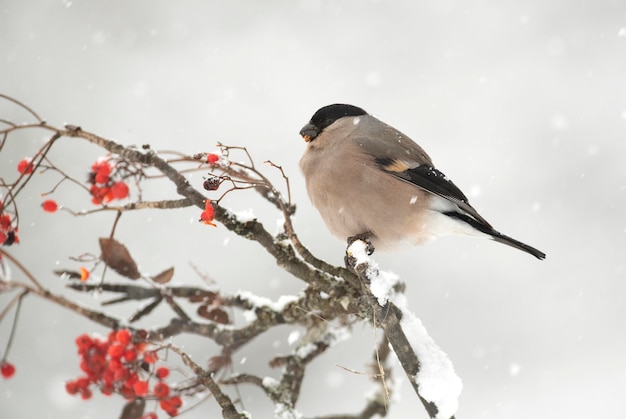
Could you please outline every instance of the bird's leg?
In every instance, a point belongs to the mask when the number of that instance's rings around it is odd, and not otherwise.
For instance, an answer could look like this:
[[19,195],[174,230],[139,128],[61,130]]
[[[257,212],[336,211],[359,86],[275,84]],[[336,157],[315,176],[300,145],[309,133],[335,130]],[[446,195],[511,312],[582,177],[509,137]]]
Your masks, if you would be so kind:
[[372,255],[374,253],[375,249],[375,248],[370,239],[373,235],[373,233],[368,231],[369,232],[362,233],[349,237],[348,236],[347,243],[348,247],[353,243],[358,240],[360,240],[366,243],[366,250],[368,255]]

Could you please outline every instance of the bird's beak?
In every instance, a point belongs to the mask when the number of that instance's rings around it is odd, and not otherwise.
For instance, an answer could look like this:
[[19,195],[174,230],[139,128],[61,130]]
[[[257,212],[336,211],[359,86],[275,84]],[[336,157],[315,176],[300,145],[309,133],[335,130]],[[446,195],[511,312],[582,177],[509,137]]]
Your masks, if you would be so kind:
[[308,123],[300,130],[300,134],[306,142],[309,142],[316,138],[319,133],[319,129],[314,125],[310,123]]

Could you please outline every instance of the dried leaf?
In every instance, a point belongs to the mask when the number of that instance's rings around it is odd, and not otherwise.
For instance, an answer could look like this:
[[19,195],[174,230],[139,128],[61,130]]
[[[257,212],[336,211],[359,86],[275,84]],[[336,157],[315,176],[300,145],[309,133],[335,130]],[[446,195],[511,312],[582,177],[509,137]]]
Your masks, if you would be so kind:
[[225,367],[231,364],[231,360],[229,357],[225,356],[214,356],[208,359],[208,371],[212,372],[216,372]]
[[188,300],[193,303],[200,303],[200,302],[208,304],[214,303],[213,302],[217,296],[217,293],[210,291],[197,290],[194,295],[188,296]]
[[229,324],[230,322],[229,317],[227,313],[221,309],[217,308],[211,309],[206,305],[200,305],[197,310],[197,314],[209,320],[222,324]]
[[157,275],[152,277],[151,280],[159,284],[164,284],[168,282],[172,279],[174,272],[174,267],[165,270]]
[[279,356],[279,357],[272,358],[269,362],[269,364],[270,368],[276,368],[285,366],[287,363],[287,358],[283,356]]
[[137,419],[143,416],[144,411],[146,402],[145,403],[145,399],[134,399],[136,400],[129,401],[124,407],[120,416],[120,419]]
[[137,279],[141,277],[136,264],[125,246],[114,239],[106,238],[100,238],[99,242],[102,254],[100,255],[105,264],[121,275],[131,279]]

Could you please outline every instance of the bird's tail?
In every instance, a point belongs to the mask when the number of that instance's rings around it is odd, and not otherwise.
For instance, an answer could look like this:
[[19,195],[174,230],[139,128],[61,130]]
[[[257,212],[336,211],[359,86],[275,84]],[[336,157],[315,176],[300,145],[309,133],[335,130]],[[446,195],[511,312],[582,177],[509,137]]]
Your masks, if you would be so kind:
[[461,213],[454,211],[449,211],[442,214],[466,223],[475,229],[489,236],[495,241],[499,242],[523,251],[541,260],[546,259],[546,254],[535,248],[496,231],[489,225],[483,223],[467,214]]
[[546,254],[533,247],[512,238],[508,236],[502,234],[492,229],[492,231],[486,233],[491,236],[494,241],[505,244],[523,251],[528,253],[532,255],[541,260],[546,259]]

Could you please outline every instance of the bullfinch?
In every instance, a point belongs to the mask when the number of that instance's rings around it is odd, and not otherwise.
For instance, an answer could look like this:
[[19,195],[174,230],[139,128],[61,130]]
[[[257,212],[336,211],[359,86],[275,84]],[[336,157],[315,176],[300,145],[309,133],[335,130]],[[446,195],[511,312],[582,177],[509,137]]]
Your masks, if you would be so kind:
[[445,234],[462,234],[486,237],[526,252],[542,260],[546,255],[537,249],[496,231],[470,204],[467,198],[457,186],[440,171],[436,169],[427,153],[406,135],[372,116],[359,107],[346,104],[331,104],[318,110],[299,133],[308,144],[299,164],[305,178],[308,195],[329,229],[335,236],[351,241],[357,238],[365,238],[376,248],[388,248],[403,242],[422,243]]

